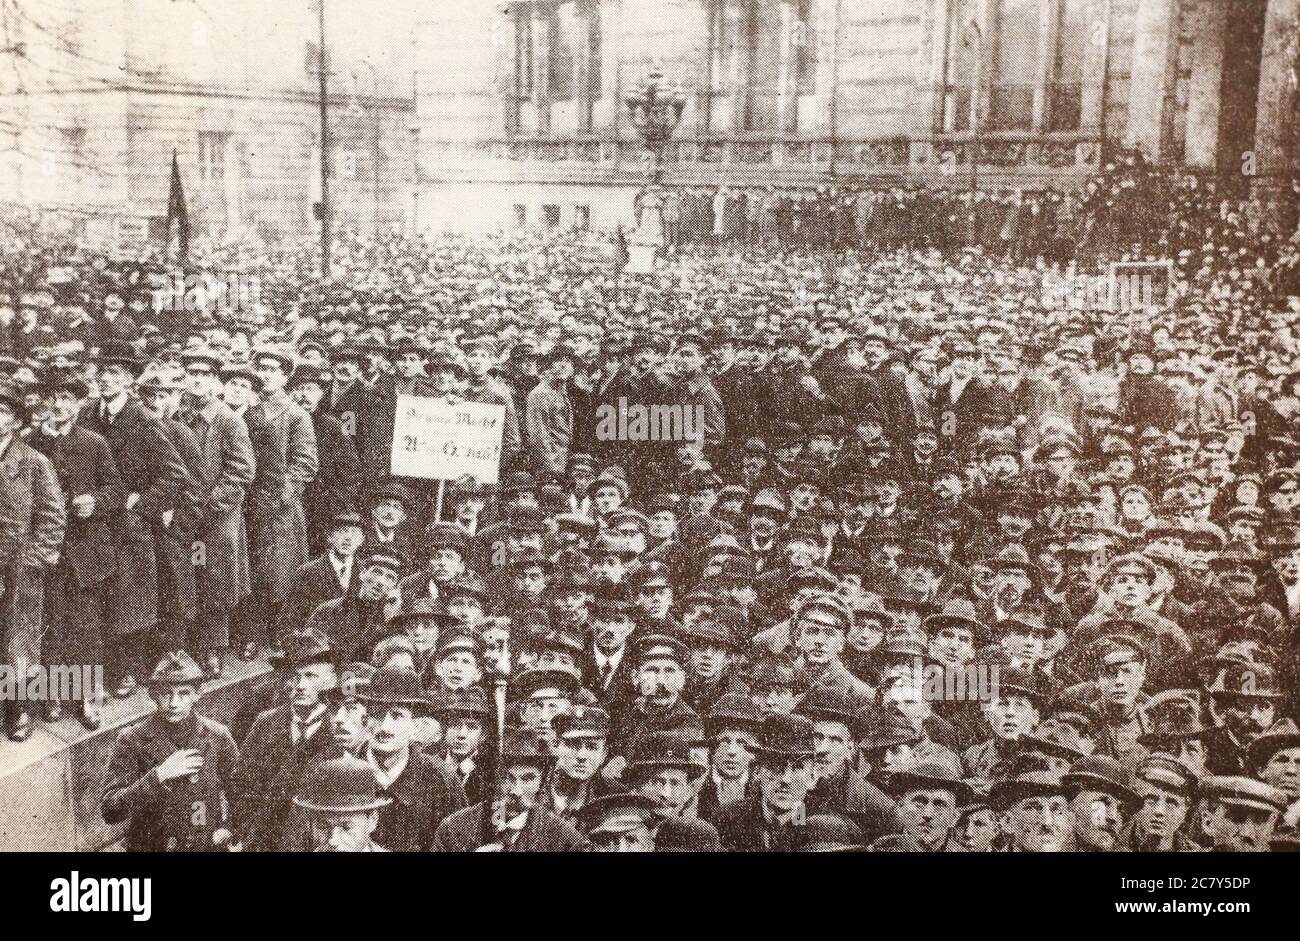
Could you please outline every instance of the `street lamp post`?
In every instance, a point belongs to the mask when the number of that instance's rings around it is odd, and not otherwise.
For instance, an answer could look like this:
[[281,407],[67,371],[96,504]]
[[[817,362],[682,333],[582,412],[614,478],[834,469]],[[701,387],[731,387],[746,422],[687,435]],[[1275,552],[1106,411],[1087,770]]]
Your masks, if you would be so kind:
[[662,198],[658,190],[662,175],[663,150],[680,122],[687,98],[686,92],[679,84],[667,82],[661,69],[657,67],[651,70],[642,86],[627,92],[625,99],[632,123],[644,140],[651,158],[646,184],[642,191],[640,212],[630,246],[656,249],[664,244],[662,210]]

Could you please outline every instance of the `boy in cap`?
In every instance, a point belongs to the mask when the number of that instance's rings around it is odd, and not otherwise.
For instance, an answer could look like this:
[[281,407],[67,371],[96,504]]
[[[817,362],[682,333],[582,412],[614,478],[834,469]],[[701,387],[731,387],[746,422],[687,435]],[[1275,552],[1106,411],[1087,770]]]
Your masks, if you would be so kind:
[[593,852],[654,852],[656,848],[655,836],[663,821],[655,813],[656,803],[652,798],[634,793],[610,795],[593,800],[579,811],[580,823]]
[[233,825],[230,814],[234,793],[234,780],[238,751],[226,727],[195,712],[205,674],[187,653],[177,651],[161,658],[148,683],[156,711],[143,721],[120,732],[107,765],[100,812],[109,825],[126,822],[125,849],[138,852],[209,851],[229,844]]
[[471,686],[458,692],[445,692],[434,695],[431,701],[431,713],[443,728],[443,735],[440,754],[447,769],[458,778],[465,792],[468,804],[478,803],[489,795],[494,775],[494,751],[493,718],[496,712],[486,692],[479,686]]
[[720,698],[705,718],[705,729],[711,743],[710,776],[703,784],[697,804],[697,812],[700,818],[713,823],[722,807],[753,797],[753,781],[751,767],[757,743],[757,734],[763,718],[749,694],[729,693]]
[[1182,763],[1166,755],[1153,753],[1139,765],[1134,777],[1134,787],[1141,802],[1126,831],[1125,847],[1136,852],[1159,852],[1201,850],[1187,835],[1189,821],[1196,805],[1198,782],[1196,775]]

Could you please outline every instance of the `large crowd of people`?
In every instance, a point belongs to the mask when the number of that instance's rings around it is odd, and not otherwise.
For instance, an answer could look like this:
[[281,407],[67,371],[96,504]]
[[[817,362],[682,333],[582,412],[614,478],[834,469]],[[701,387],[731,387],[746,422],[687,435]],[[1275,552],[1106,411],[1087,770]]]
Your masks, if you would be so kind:
[[[102,665],[106,684],[73,702],[5,702],[8,737],[23,740],[38,722],[102,723],[104,700],[148,690],[155,710],[120,735],[103,778],[102,811],[132,850],[725,850],[1023,851],[1282,850],[1300,846],[1300,734],[1295,721],[1300,621],[1300,298],[1287,296],[1283,239],[1258,260],[1243,240],[1176,256],[1169,291],[1116,304],[1072,286],[1085,275],[1040,257],[928,244],[817,246],[678,244],[652,277],[625,276],[591,260],[586,241],[552,236],[339,236],[330,279],[318,277],[313,246],[195,246],[184,279],[152,255],[28,243],[8,233],[0,267],[0,466],[4,471],[0,582],[7,663]],[[391,474],[398,395],[501,406],[503,422],[498,479],[431,480]],[[228,726],[200,714],[202,691],[241,658],[272,664]]]

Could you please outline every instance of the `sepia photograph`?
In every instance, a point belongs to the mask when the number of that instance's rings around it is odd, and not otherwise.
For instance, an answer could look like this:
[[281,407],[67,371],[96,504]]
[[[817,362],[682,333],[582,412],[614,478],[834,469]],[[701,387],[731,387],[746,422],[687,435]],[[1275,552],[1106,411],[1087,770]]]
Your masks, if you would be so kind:
[[909,855],[978,853],[957,878],[1050,881],[1068,871],[1015,854],[1109,855],[1086,891],[1106,912],[1250,913],[1257,889],[1244,855],[1300,850],[1300,2],[1287,0],[0,0],[0,851],[69,855],[41,879],[36,907],[150,920],[150,882],[110,874],[186,875],[155,854],[201,854],[228,879],[261,880],[228,853],[850,853],[885,885]]

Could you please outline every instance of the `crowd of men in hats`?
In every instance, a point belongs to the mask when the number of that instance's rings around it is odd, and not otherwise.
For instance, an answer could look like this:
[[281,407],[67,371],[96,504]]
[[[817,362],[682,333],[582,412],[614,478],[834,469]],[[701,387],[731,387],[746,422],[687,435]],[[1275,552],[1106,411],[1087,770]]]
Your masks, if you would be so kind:
[[[119,736],[104,778],[103,817],[126,824],[129,849],[434,851],[705,850],[1046,851],[1294,849],[1300,812],[1300,732],[1294,723],[1300,658],[1300,378],[1294,300],[1271,296],[1248,269],[1185,281],[1163,307],[1121,311],[1059,305],[1042,294],[1042,270],[992,258],[912,250],[842,257],[832,285],[815,255],[679,252],[661,276],[633,284],[584,268],[566,245],[517,240],[342,237],[336,282],[322,283],[294,253],[259,259],[263,303],[240,309],[200,304],[182,312],[134,269],[81,253],[72,280],[48,291],[36,277],[0,296],[44,342],[10,343],[0,395],[4,641],[9,662],[103,664],[108,687],[75,703],[5,703],[11,739],[69,711],[95,729],[104,697],[148,689],[157,711]],[[499,484],[464,478],[437,485],[390,474],[397,394],[505,406]],[[227,727],[195,712],[203,691],[237,656],[274,666]],[[692,409],[704,419],[681,439],[608,433],[602,417],[637,405]]]

